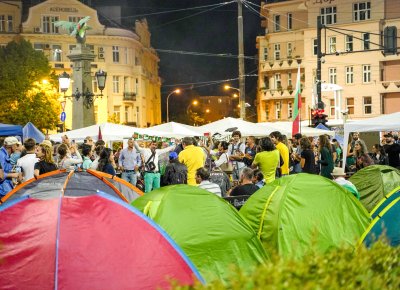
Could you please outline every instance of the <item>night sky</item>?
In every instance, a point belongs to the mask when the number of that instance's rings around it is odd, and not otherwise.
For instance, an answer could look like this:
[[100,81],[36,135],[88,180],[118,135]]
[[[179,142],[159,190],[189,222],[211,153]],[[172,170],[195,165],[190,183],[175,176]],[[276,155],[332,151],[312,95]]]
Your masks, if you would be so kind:
[[[149,24],[152,35],[152,46],[157,49],[222,54],[238,55],[237,2],[229,4],[216,9],[212,6],[199,9],[159,14],[145,16]],[[177,88],[185,89],[183,94],[171,96],[170,101],[170,115],[180,115],[180,109],[198,95],[224,95],[228,93],[222,89],[225,82],[214,84],[209,84],[213,81],[219,81],[238,78],[238,58],[208,57],[167,53],[158,51],[160,59],[160,75],[162,79],[161,93],[163,98],[163,110],[165,115],[165,99],[169,92]],[[156,13],[188,8],[211,5],[225,2],[221,0],[142,0],[140,1],[128,1],[129,11],[130,17],[124,18],[133,20],[135,15],[141,14]],[[254,12],[243,6],[245,56],[255,57],[257,53],[256,48],[256,35],[262,35],[261,20],[258,14],[260,8],[253,6]],[[253,105],[256,94],[257,76],[246,77],[246,101]],[[247,59],[245,63],[245,73],[257,75],[257,59]],[[232,87],[239,87],[238,80],[228,82]],[[261,1],[257,0],[250,0],[255,4],[260,5]],[[190,83],[207,82],[204,84],[190,84]]]

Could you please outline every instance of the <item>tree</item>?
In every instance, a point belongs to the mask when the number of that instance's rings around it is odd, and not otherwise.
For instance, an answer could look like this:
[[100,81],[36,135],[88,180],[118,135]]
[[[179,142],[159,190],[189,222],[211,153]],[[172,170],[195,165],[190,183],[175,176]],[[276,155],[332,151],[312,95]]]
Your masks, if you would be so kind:
[[[7,44],[9,45],[0,49],[0,98],[2,101],[0,104],[0,118],[2,122],[16,124],[25,125],[29,120],[33,123],[40,129],[54,129],[58,123],[58,116],[60,112],[60,106],[58,100],[58,95],[56,87],[57,83],[56,77],[51,71],[48,60],[42,52],[34,50],[31,43],[23,39],[17,39]],[[41,82],[45,80],[48,82]]]

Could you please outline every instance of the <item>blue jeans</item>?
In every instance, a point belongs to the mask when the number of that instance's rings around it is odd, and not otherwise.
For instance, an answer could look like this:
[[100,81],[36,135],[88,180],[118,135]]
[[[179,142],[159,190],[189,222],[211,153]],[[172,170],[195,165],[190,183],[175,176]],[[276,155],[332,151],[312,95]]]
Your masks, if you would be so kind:
[[146,193],[152,191],[152,190],[160,188],[160,173],[157,173],[147,172],[144,174],[145,192]]
[[137,173],[135,171],[131,171],[125,172],[126,171],[122,172],[121,178],[125,180],[135,186],[136,186],[137,182]]

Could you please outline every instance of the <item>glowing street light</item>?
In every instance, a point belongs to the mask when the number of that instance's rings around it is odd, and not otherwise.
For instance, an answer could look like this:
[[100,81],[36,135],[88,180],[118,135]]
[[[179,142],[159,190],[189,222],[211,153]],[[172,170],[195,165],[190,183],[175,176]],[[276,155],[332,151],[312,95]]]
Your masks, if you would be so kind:
[[206,109],[205,111],[206,113],[210,113],[210,109]]
[[172,91],[172,93],[171,91],[167,97],[167,108],[166,106],[167,110],[167,124],[169,121],[169,97],[173,94],[175,93],[178,94],[181,92],[180,89],[176,89]]

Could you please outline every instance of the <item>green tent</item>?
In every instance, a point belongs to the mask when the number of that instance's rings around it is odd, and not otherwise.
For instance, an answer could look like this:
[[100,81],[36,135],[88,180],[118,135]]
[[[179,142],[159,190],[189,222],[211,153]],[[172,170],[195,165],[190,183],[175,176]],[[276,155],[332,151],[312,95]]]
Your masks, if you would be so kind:
[[183,250],[195,265],[205,280],[209,282],[215,279],[225,280],[232,270],[230,266],[235,265],[243,269],[252,270],[254,266],[267,260],[266,253],[252,228],[246,223],[237,210],[221,198],[209,192],[194,186],[184,185],[174,185],[157,189],[135,200],[132,204],[164,229]]
[[320,176],[300,173],[294,175],[286,176],[266,185],[251,196],[239,211],[257,233],[267,251],[267,254],[278,253],[283,256],[290,257],[300,257],[313,248],[321,252],[346,244],[354,246],[368,225],[370,220],[367,212],[358,200],[348,191],[333,181]]
[[360,200],[367,210],[369,212],[389,193],[393,190],[398,186],[400,186],[400,170],[389,166],[381,165],[373,165],[364,168],[357,172],[349,179],[356,187],[360,194]]

